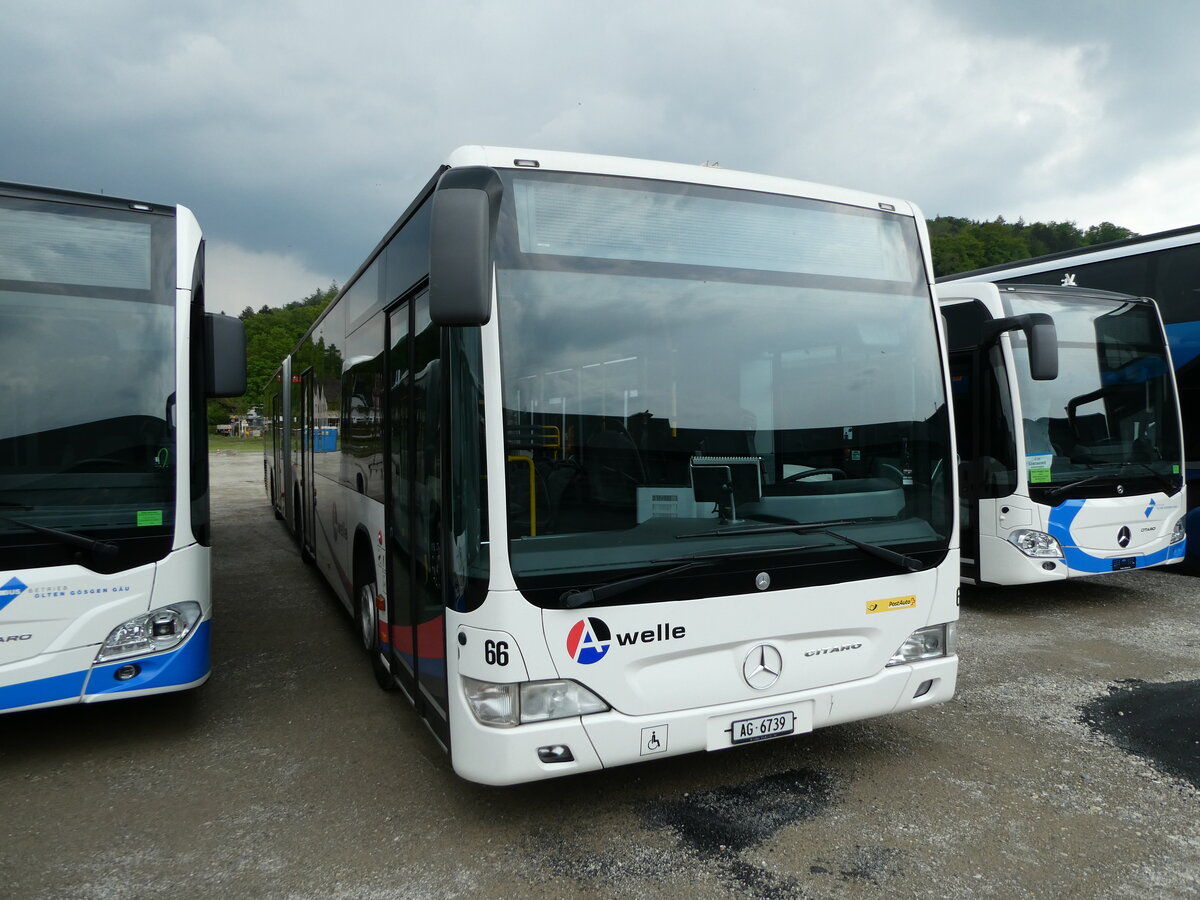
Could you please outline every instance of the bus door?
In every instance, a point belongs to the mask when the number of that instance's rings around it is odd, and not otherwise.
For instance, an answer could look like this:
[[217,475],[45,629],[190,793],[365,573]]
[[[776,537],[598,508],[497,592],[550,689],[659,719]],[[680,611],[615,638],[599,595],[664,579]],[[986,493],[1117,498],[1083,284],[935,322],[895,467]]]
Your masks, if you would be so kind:
[[444,577],[442,569],[441,532],[443,414],[440,329],[430,322],[427,290],[421,289],[389,312],[388,361],[388,479],[387,518],[390,645],[394,669],[439,738],[448,745],[448,705],[447,700]]
[[300,431],[302,438],[300,451],[301,509],[300,523],[301,527],[300,541],[302,553],[306,559],[311,559],[315,545],[315,528],[316,508],[315,485],[313,474],[315,442],[318,438],[314,420],[314,369],[311,367],[302,373],[300,387],[300,414],[301,418]]
[[981,333],[993,318],[981,302],[973,301],[944,303],[941,308],[947,327],[952,400],[959,465],[960,515],[960,540],[963,577],[978,581],[980,570],[980,522],[981,505],[1012,494],[1017,490],[1016,445],[1012,395],[1015,388],[1008,376],[998,344],[993,343],[981,348]]
[[980,437],[978,420],[975,415],[980,399],[976,393],[978,378],[979,351],[975,350],[960,350],[949,353],[950,379],[959,462],[959,501],[961,558],[963,574],[973,581],[977,578],[979,544],[977,523],[979,491],[977,481],[976,450]]
[[267,401],[267,426],[270,436],[270,462],[267,468],[267,493],[278,518],[280,505],[277,485],[281,483],[281,470],[282,442],[280,432],[280,424],[282,416],[279,393],[275,392],[270,395]]

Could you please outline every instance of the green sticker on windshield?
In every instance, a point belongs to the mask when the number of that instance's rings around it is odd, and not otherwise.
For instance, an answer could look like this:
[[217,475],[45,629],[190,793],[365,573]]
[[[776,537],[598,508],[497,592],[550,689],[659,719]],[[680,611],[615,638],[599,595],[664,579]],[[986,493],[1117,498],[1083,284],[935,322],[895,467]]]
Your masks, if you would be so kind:
[[1052,472],[1050,468],[1031,468],[1029,471],[1029,477],[1028,479],[1030,484],[1042,484],[1051,482],[1052,478]]
[[154,526],[161,526],[163,523],[163,515],[161,510],[146,510],[137,512],[137,527]]

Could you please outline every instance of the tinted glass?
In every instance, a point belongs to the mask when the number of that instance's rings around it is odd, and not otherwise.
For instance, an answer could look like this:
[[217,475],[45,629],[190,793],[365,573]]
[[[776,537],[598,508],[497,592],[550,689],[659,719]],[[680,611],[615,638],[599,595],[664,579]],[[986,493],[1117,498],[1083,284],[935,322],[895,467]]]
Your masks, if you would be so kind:
[[1114,489],[1110,475],[1119,477],[1127,492],[1135,480],[1143,490],[1175,490],[1180,482],[1181,454],[1175,394],[1163,334],[1153,305],[1077,295],[1067,297],[1004,292],[1002,296],[1009,315],[1046,311],[1054,318],[1059,344],[1059,377],[1052,381],[1034,381],[1029,377],[1027,345],[1021,332],[1012,332],[1014,363],[1020,390],[1030,488],[1060,486],[1098,475],[1082,487],[1092,492]]
[[679,554],[796,549],[804,563],[862,559],[825,535],[694,536],[732,522],[751,524],[837,521],[857,538],[913,552],[943,553],[950,532],[949,424],[930,300],[912,219],[796,198],[613,178],[548,176],[542,181],[516,177],[502,216],[497,269],[507,467],[505,476],[512,564],[517,576],[567,584],[653,566]]
[[[0,568],[77,563],[111,572],[159,558],[170,548],[175,514],[175,401],[174,222],[173,217],[0,198],[0,353],[6,375],[0,410]],[[80,553],[66,533],[116,544],[116,554]]]

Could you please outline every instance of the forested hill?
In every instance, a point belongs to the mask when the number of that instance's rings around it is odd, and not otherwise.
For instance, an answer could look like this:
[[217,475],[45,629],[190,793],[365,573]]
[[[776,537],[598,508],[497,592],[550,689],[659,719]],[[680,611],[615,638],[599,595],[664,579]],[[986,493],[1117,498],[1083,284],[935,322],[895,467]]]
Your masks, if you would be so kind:
[[1106,222],[1081,230],[1072,222],[1026,223],[1022,220],[1010,224],[1002,218],[983,222],[954,217],[941,216],[927,221],[930,234],[932,258],[936,277],[942,276],[1136,236],[1135,232]]
[[[978,268],[1135,236],[1135,232],[1106,222],[1082,230],[1071,222],[1027,223],[1020,221],[1010,223],[1001,218],[983,222],[954,217],[940,216],[928,221],[934,270],[937,277]],[[210,424],[225,423],[231,413],[240,413],[262,404],[263,390],[285,355],[291,351],[338,290],[337,284],[280,308],[263,307],[256,312],[248,306],[238,317],[246,324],[248,392],[242,399],[210,402]]]
[[281,308],[263,307],[257,311],[247,306],[238,316],[244,324],[247,346],[247,393],[242,398],[209,401],[209,425],[226,423],[230,414],[240,414],[252,408],[262,406],[264,389],[280,365],[282,359],[290,353],[338,291],[336,283],[323,290],[317,290],[303,299],[289,303]]

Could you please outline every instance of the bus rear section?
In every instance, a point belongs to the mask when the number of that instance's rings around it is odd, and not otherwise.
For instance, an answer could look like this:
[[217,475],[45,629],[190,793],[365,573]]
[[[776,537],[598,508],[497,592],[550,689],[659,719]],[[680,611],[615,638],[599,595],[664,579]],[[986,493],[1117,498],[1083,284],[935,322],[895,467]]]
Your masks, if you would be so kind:
[[205,396],[238,395],[245,389],[240,322],[203,313],[203,244],[199,227],[188,209],[6,184],[0,186],[0,358],[6,374],[0,421],[0,712],[130,697],[193,687],[208,678],[211,611]]
[[[947,325],[960,469],[962,555],[964,581],[994,584],[1035,583],[1178,563],[1184,558],[1186,502],[1179,403],[1166,336],[1155,303],[1144,298],[1080,288],[952,282],[939,285],[938,294]],[[1038,334],[1028,326],[1039,317],[1052,330],[1057,372],[1037,376]]]
[[817,727],[939,703],[955,691],[958,569],[952,431],[921,216],[908,203],[839,189],[718,169],[594,156],[474,147],[454,152],[285,362],[297,432],[332,429],[333,443],[299,440],[290,466],[266,462],[292,480],[272,496],[297,496],[291,527],[350,612],[380,684],[404,689],[461,776],[482,783],[509,784],[807,733]]

